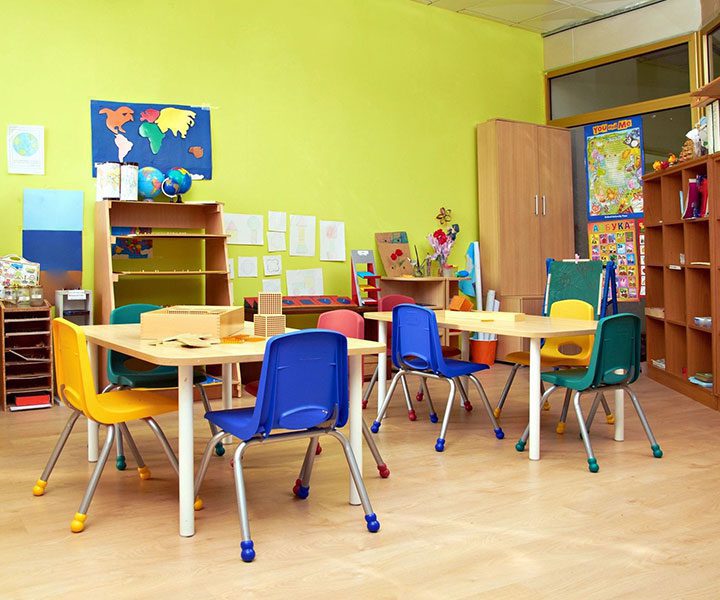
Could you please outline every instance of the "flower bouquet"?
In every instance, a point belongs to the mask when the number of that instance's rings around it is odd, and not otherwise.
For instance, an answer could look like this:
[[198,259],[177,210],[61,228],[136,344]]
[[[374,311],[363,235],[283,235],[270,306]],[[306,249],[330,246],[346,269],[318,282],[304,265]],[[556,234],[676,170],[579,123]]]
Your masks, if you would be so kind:
[[430,257],[438,262],[440,275],[444,275],[446,270],[451,268],[447,263],[448,258],[459,232],[459,225],[454,224],[445,231],[442,229],[438,229],[427,237],[433,252]]

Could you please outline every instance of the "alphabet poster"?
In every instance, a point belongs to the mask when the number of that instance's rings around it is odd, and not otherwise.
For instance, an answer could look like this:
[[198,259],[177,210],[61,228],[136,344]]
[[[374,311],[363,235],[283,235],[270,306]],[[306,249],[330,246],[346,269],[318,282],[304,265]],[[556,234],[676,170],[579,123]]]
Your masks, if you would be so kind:
[[591,260],[599,260],[605,262],[612,259],[616,264],[616,273],[618,301],[637,302],[644,291],[644,286],[641,280],[641,264],[644,260],[639,251],[644,250],[644,233],[642,245],[639,236],[635,220],[631,219],[588,222],[588,233],[590,256]]

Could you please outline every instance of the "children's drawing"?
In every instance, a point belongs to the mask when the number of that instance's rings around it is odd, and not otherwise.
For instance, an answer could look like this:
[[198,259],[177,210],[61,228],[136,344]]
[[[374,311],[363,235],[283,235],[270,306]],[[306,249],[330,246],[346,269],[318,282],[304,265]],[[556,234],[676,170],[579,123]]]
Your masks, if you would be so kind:
[[339,261],[343,262],[346,260],[345,243],[345,227],[344,222],[334,221],[320,221],[320,261]]
[[315,256],[315,243],[316,217],[312,216],[298,215],[290,215],[290,242],[289,254],[292,256]]
[[281,256],[273,255],[269,255],[263,256],[264,276],[271,276],[280,275],[282,271],[282,261]]
[[229,235],[228,244],[243,245],[263,245],[263,215],[254,215],[234,213],[224,213],[223,220],[225,233]]
[[281,286],[281,279],[262,279],[262,292],[271,292],[282,293]]
[[268,211],[268,230],[274,232],[286,232],[287,228],[287,216],[286,212],[272,211]]
[[237,261],[238,261],[237,277],[242,278],[253,278],[258,276],[258,261],[257,257],[238,257]]
[[321,268],[314,269],[292,270],[286,270],[286,278],[288,295],[295,296],[302,296],[323,295],[323,273]]
[[267,231],[268,252],[277,252],[286,250],[286,234],[283,232]]

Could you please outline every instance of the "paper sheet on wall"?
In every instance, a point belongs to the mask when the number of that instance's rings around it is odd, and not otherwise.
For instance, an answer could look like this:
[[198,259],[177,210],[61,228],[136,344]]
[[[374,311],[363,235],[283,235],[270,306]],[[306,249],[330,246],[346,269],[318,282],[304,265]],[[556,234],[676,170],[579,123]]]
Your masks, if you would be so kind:
[[23,230],[79,231],[83,230],[83,191],[42,189],[24,189],[23,194]]
[[44,175],[44,127],[32,125],[8,125],[7,134],[7,153],[8,173],[16,174]]
[[345,226],[344,222],[334,221],[320,221],[319,225],[320,233],[320,261],[337,261],[344,262],[346,259],[345,242]]
[[289,252],[290,256],[315,256],[315,241],[316,219],[314,216],[299,215],[290,215],[290,245]]
[[273,276],[280,275],[282,271],[282,261],[281,256],[273,255],[269,256],[263,256],[264,276]]
[[286,278],[288,295],[301,296],[324,295],[323,282],[323,272],[321,268],[315,268],[313,269],[291,270],[286,270]]
[[229,235],[228,244],[243,245],[263,245],[263,215],[256,215],[232,213],[224,213],[223,220],[225,233]]
[[281,279],[262,279],[262,292],[271,292],[282,293],[281,284]]
[[275,232],[286,232],[287,228],[287,216],[286,212],[268,211],[268,230]]
[[227,260],[227,264],[228,276],[231,281],[235,278],[235,263],[233,259],[232,258],[228,258]]
[[258,276],[258,261],[257,257],[238,257],[237,262],[238,260],[237,278],[253,278]]
[[286,251],[286,234],[282,232],[267,231],[268,247],[268,251],[273,252]]

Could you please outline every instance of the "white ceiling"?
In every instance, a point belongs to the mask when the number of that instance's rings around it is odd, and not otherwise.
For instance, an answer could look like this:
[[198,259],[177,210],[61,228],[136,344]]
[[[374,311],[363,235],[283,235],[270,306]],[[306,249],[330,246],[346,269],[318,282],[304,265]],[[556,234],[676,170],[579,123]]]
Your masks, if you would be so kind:
[[654,0],[413,0],[420,3],[472,16],[494,20],[513,26],[541,33],[547,33],[560,28],[576,25],[584,21],[624,9],[654,2]]

